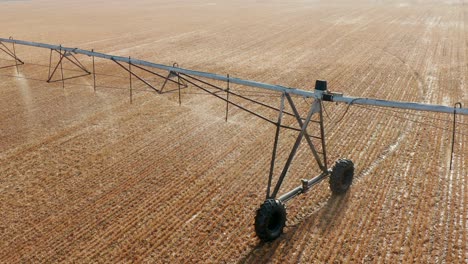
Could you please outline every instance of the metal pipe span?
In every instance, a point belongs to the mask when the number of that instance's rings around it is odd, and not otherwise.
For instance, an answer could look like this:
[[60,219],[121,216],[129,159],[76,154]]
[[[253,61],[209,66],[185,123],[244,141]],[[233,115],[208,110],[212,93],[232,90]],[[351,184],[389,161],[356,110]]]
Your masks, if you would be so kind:
[[446,113],[453,114],[455,110],[457,115],[458,114],[468,115],[468,108],[456,108],[447,106],[439,105],[427,104],[410,102],[394,101],[366,98],[355,97],[345,96],[340,97],[334,97],[333,100],[335,102],[341,102],[349,104],[366,105],[382,107],[396,108],[401,109],[408,109],[420,111],[424,111]]
[[[60,45],[54,45],[20,40],[0,38],[0,42],[11,43],[27,46],[58,50],[79,54],[128,63],[169,71],[211,79],[233,83],[241,85],[259,88],[311,98],[322,99],[323,91],[309,91],[264,83],[232,77],[216,74],[198,71],[158,64],[142,60],[119,56],[115,56],[102,53],[85,50],[77,48],[64,47]],[[424,111],[447,113],[453,114],[455,110],[457,114],[468,115],[468,108],[456,108],[447,106],[407,102],[394,101],[366,98],[362,98],[343,96],[337,96],[333,98],[333,102],[341,102],[350,104],[365,105]]]

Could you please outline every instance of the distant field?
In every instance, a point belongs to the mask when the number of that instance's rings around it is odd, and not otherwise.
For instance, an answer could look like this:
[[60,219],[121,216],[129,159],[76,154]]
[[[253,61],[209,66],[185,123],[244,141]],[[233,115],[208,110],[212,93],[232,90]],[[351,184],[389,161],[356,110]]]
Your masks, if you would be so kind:
[[[384,263],[412,262],[425,263],[468,263],[468,118],[458,117],[453,171],[449,169],[453,116],[447,115],[355,106],[327,104],[325,119],[329,166],[340,157],[352,158],[356,167],[354,184],[344,196],[332,196],[326,181],[287,204],[288,220],[283,236],[271,243],[261,243],[255,235],[253,223],[256,210],[264,200],[275,128],[239,109],[231,107],[228,122],[224,121],[225,103],[192,88],[182,90],[182,106],[178,104],[177,93],[156,94],[134,79],[134,102],[129,104],[128,73],[108,61],[96,60],[97,92],[93,92],[93,80],[89,76],[66,80],[64,90],[61,82],[46,83],[50,51],[16,45],[17,55],[26,62],[17,72],[10,59],[0,51],[0,245],[0,263],[101,262],[198,263],[320,263],[349,262]],[[309,90],[317,79],[326,79],[331,90],[354,96],[453,105],[458,102],[468,107],[468,8],[464,1],[343,1],[250,1],[246,0],[224,1],[56,1],[0,1],[0,36],[75,47],[171,65],[176,62],[183,67]],[[300,184],[300,179],[314,177],[319,171],[305,147],[300,150],[282,192]],[[252,93],[234,85],[231,89],[275,105],[280,103],[277,95]],[[282,134],[279,158],[285,159],[293,144],[295,133]],[[64,75],[71,76],[77,74],[71,64],[64,63]],[[91,58],[79,57],[86,67],[91,67]],[[310,102],[303,100],[298,107],[303,110]]]

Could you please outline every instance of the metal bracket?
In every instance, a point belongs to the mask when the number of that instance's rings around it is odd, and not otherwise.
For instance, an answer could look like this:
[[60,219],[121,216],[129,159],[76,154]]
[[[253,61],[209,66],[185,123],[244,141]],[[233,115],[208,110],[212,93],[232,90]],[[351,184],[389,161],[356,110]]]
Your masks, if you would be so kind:
[[307,179],[303,179],[301,180],[302,188],[302,193],[306,193],[310,188],[308,182],[308,180]]
[[[161,75],[157,75],[166,80],[164,82],[159,93],[162,93],[168,81],[170,81],[178,85],[179,97],[179,105],[180,103],[180,91],[181,87],[186,88],[188,87],[187,83],[182,79],[180,78],[180,74],[177,72],[173,71],[169,71],[168,75],[165,77]],[[177,63],[173,63],[173,67],[179,67]],[[177,78],[177,81],[174,81],[173,78]]]

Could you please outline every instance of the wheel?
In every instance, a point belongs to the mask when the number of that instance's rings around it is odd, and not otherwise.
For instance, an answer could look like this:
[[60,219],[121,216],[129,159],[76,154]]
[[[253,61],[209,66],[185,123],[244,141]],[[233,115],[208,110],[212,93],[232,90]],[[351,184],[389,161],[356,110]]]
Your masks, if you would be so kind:
[[329,180],[330,188],[333,194],[342,194],[346,192],[352,183],[354,174],[354,165],[352,161],[347,159],[340,159],[336,161],[336,162],[333,168],[332,167],[332,172]]
[[255,230],[257,235],[261,240],[266,241],[271,241],[275,239],[280,236],[283,231],[285,225],[286,219],[286,210],[284,204],[280,201],[272,199],[267,199],[261,206],[257,211],[255,219]]

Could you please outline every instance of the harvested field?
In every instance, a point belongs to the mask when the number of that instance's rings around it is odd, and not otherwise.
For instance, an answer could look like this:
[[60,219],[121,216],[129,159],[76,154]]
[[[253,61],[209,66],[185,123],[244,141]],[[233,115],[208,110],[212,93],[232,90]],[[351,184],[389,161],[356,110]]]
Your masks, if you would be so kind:
[[[128,73],[108,61],[96,60],[98,90],[94,91],[91,76],[67,79],[63,89],[61,82],[47,83],[49,51],[16,45],[17,55],[26,62],[17,72],[10,59],[0,52],[0,263],[102,262],[197,263],[292,263],[375,262],[468,263],[468,118],[458,117],[453,171],[449,169],[452,132],[451,115],[355,106],[326,104],[325,124],[329,166],[340,157],[352,158],[356,167],[354,184],[344,196],[332,196],[326,181],[287,204],[288,220],[283,236],[270,243],[262,243],[255,235],[253,223],[255,212],[264,199],[275,129],[270,125],[239,109],[231,108],[228,122],[224,121],[225,103],[190,87],[182,90],[182,103],[179,107],[177,92],[158,95],[134,79],[133,103],[129,104]],[[468,73],[468,7],[466,1],[370,1],[361,0],[301,1],[188,1],[68,1],[47,0],[43,1],[0,1],[0,36],[87,49],[171,65],[176,62],[182,67],[311,90],[316,79],[327,79],[330,89],[354,96],[453,105],[457,102],[468,105],[467,77]],[[305,147],[301,148],[282,191],[298,186],[300,179],[315,176],[319,171]],[[295,133],[282,133],[279,156],[283,161],[291,149]],[[258,94],[234,85],[232,89],[278,106],[278,95]],[[64,63],[64,75],[74,77],[77,73],[71,64]],[[86,67],[91,67],[91,58],[79,57]]]

